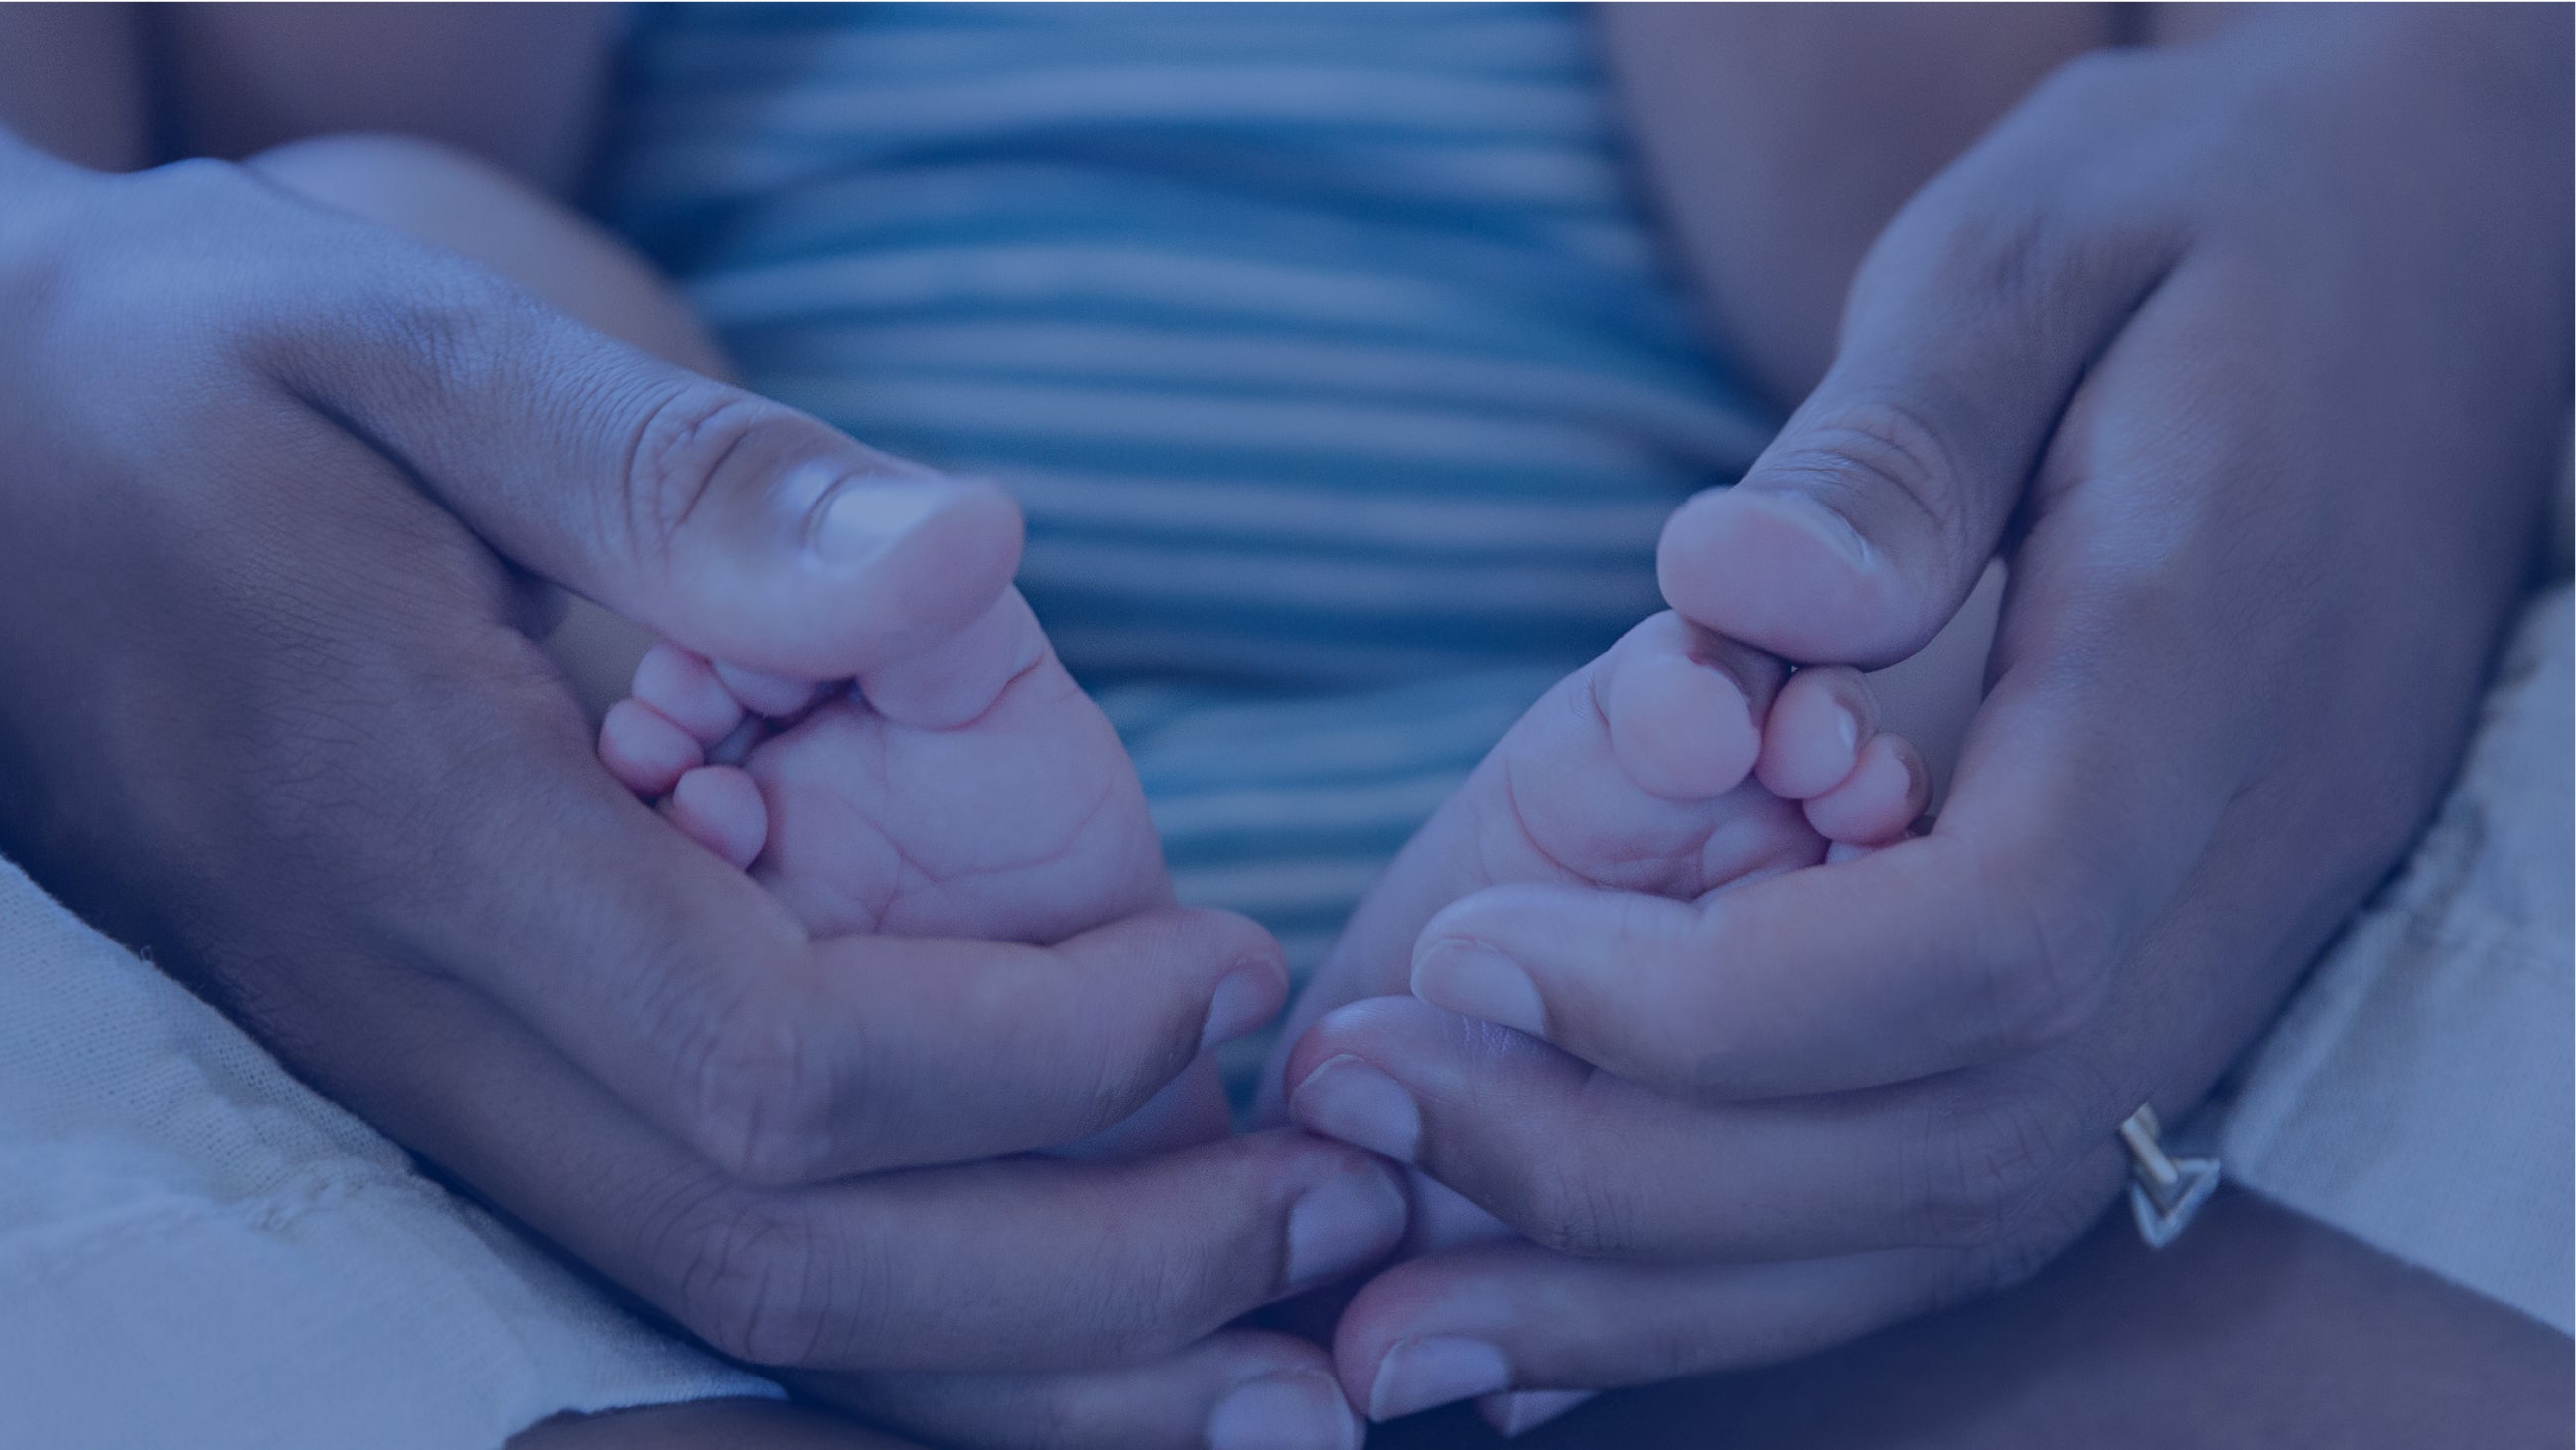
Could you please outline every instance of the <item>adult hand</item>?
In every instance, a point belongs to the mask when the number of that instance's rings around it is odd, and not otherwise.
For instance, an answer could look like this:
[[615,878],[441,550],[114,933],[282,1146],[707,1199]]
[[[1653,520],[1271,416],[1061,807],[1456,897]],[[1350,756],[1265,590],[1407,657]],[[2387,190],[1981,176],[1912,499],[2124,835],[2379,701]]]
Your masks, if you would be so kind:
[[1316,1347],[1281,1336],[1213,1331],[1256,1305],[1371,1260],[1400,1233],[1404,1206],[1387,1170],[1353,1149],[1288,1131],[1122,1164],[993,1157],[1085,1136],[1126,1117],[1203,1048],[1266,1019],[1286,989],[1275,945],[1245,921],[1210,913],[1155,911],[1044,949],[963,941],[811,940],[764,891],[667,827],[597,767],[584,720],[531,635],[544,577],[697,648],[762,669],[829,679],[956,628],[1002,587],[1016,561],[1017,519],[1006,498],[874,455],[809,419],[610,343],[455,257],[302,205],[236,168],[202,162],[107,178],[0,144],[0,411],[13,450],[0,480],[0,841],[71,900],[233,1010],[302,1075],[726,1353],[807,1373],[816,1389],[946,1440],[1154,1446],[1285,1424],[1345,1444],[1352,1426]]
[[[2204,41],[2092,55],[2066,67],[1905,207],[1855,281],[1835,366],[1740,486],[1694,499],[1667,527],[1660,564],[1669,601],[1698,622],[1798,661],[1881,665],[1914,651],[1949,618],[1998,547],[2012,568],[1985,699],[1945,810],[1925,839],[1685,902],[1553,888],[1494,888],[1350,953],[1324,1004],[1410,984],[1414,995],[1341,1007],[1297,1044],[1285,1078],[1298,1119],[1410,1160],[1532,1240],[1422,1257],[1384,1272],[1345,1311],[1335,1349],[1347,1392],[1381,1417],[1476,1393],[1628,1384],[1785,1357],[2032,1274],[2109,1203],[2124,1174],[2114,1127],[2143,1101],[2179,1117],[2256,1033],[2334,928],[2402,853],[2454,764],[2502,615],[2526,580],[2569,393],[2569,16],[2561,11],[2426,11],[2261,11]],[[1518,994],[1451,970],[1460,943],[1487,947],[1529,980]],[[1330,1063],[1339,1089],[1300,1093]]]

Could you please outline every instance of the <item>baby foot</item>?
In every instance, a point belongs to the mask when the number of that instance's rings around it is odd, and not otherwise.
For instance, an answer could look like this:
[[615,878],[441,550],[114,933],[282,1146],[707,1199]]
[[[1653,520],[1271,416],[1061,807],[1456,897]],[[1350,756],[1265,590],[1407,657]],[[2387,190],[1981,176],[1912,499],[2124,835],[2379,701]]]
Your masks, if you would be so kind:
[[1668,612],[1647,619],[1531,709],[1401,856],[1387,883],[1416,930],[1438,906],[1492,884],[1562,882],[1689,899],[1762,874],[1810,865],[1896,840],[1925,807],[1929,777],[1909,743],[1878,730],[1874,701],[1858,673],[1840,668],[1803,669],[1779,684],[1777,666]]
[[1012,589],[957,637],[831,690],[734,669],[662,643],[637,667],[632,694],[602,721],[601,754],[615,776],[640,795],[658,799],[679,829],[766,884],[820,934],[960,935],[1044,943],[1169,900],[1169,887],[1137,777],[1107,720],[1062,669],[1022,597]]
[[[621,783],[659,806],[680,830],[764,884],[818,933],[972,937],[1046,944],[1173,899],[1136,772],[1108,721],[1063,669],[1021,595],[1011,589],[954,637],[831,689],[732,668],[662,642],[636,668],[631,696],[610,708],[600,728],[600,756]],[[1214,1134],[1225,1124],[1221,1087],[1205,1061],[1115,1135],[1122,1151]]]
[[[1275,1093],[1288,1044],[1323,1011],[1360,997],[1405,991],[1419,935],[1440,909],[1485,887],[1520,882],[1563,883],[1692,899],[1749,879],[1875,848],[1900,838],[1927,804],[1928,775],[1910,743],[1878,729],[1876,706],[1860,675],[1845,668],[1810,668],[1786,678],[1769,658],[1664,612],[1637,625],[1605,654],[1558,685],[1521,719],[1407,847],[1354,917],[1284,1033],[1268,1080]],[[1466,1199],[1417,1172],[1409,1254],[1511,1237],[1510,1230]]]
[[1669,611],[1641,622],[1598,659],[1561,682],[1523,716],[1407,846],[1352,916],[1313,983],[1301,994],[1272,1054],[1262,1113],[1275,1118],[1288,1048],[1318,1016],[1359,998],[1407,993],[1418,936],[1440,910],[1487,887],[1525,882],[1571,884],[1692,899],[1756,876],[1807,866],[1897,839],[1924,808],[1928,777],[1910,744],[1878,730],[1875,703],[1858,673],[1841,668],[1807,668],[1786,679],[1771,657],[1704,631]]

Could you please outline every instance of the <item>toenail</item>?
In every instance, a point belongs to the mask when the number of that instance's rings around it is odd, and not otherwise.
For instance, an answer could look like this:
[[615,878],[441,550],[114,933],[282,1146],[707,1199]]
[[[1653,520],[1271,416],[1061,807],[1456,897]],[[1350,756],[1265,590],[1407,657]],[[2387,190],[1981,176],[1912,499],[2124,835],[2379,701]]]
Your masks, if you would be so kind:
[[1432,944],[1415,962],[1410,985],[1417,998],[1444,1010],[1487,1021],[1543,1038],[1545,1034],[1544,1004],[1529,974],[1513,960],[1485,944],[1460,938],[1445,938]]
[[1230,1390],[1207,1419],[1205,1438],[1209,1450],[1358,1450],[1360,1428],[1331,1377],[1320,1369],[1263,1376]]
[[860,477],[842,481],[823,504],[811,531],[815,552],[836,564],[864,561],[932,513],[955,490],[943,483],[881,477]]
[[1306,1128],[1402,1162],[1411,1163],[1417,1153],[1422,1126],[1419,1109],[1409,1093],[1389,1075],[1352,1054],[1339,1054],[1319,1065],[1290,1095],[1290,1114]]
[[1307,1191],[1292,1207],[1288,1216],[1284,1289],[1301,1290],[1335,1279],[1382,1258],[1397,1246],[1409,1218],[1403,1192],[1383,1165],[1373,1165],[1362,1171],[1346,1173]]
[[1511,1365],[1498,1348],[1483,1341],[1460,1337],[1434,1336],[1401,1341],[1385,1355],[1372,1385],[1368,1415],[1374,1421],[1385,1421],[1461,1400],[1504,1391],[1511,1384]]

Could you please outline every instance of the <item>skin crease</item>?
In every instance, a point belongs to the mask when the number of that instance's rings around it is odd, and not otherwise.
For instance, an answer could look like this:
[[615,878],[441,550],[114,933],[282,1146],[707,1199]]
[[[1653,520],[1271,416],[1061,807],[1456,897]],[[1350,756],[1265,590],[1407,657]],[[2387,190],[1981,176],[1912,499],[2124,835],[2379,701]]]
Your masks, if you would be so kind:
[[[619,1169],[618,1187],[640,1197],[669,1193],[671,1183],[702,1184],[687,1165],[672,1160],[664,1147],[634,1133],[631,1126],[611,1108],[601,1112],[589,1106],[596,1098],[572,1095],[557,1059],[525,1050],[526,1034],[511,1024],[496,1025],[487,1005],[450,998],[433,987],[405,988],[398,979],[368,977],[368,992],[341,987],[326,979],[281,984],[309,994],[319,1011],[307,1021],[335,1020],[350,1025],[363,1040],[373,1022],[379,1031],[387,1019],[387,999],[402,1005],[418,995],[425,1009],[415,1021],[403,1024],[416,1036],[420,1020],[438,1027],[430,1036],[452,1053],[458,1042],[486,1042],[498,1081],[541,1097],[560,1092],[563,1101],[584,1103],[583,1113],[597,1113],[572,1127],[521,1123],[508,1114],[476,1115],[482,1111],[469,1103],[464,1115],[439,1126],[432,1123],[441,1113],[456,1114],[456,1105],[436,1102],[400,1081],[407,1073],[420,1083],[436,1081],[436,1054],[390,1051],[385,1061],[366,1064],[375,1081],[372,1087],[351,1087],[348,1094],[386,1119],[413,1124],[422,1136],[437,1136],[453,1160],[471,1164],[468,1176],[491,1187],[498,1194],[536,1204],[532,1214],[542,1224],[560,1222],[570,1226],[563,1236],[580,1248],[575,1221],[586,1206],[550,1197],[555,1187],[514,1178],[543,1155],[559,1153],[565,1141],[596,1145],[581,1166]],[[2304,872],[2255,877],[2234,893],[2199,882],[2186,894],[2202,913],[2200,923],[2165,928],[2158,941],[2188,955],[2193,950],[2205,951],[2238,922],[2264,922],[2278,913],[2260,899],[2270,890],[2297,891]],[[2418,648],[2437,663],[2426,689],[2457,704],[2467,697],[2457,657],[2476,654],[2443,641],[2478,635],[2476,620],[2444,622],[2444,639]],[[1041,1391],[1025,1396],[993,1395],[1013,1411],[1060,1419],[1065,1405]],[[2330,673],[2378,666],[2379,662],[2366,651],[2326,651],[2324,668]],[[333,940],[338,928],[332,923],[308,922],[270,938],[271,942]],[[2415,771],[2391,794],[2422,797],[2439,768],[2418,760]],[[2319,934],[2331,925],[2331,917],[2321,910],[2319,921],[2294,923],[2280,933],[2290,939]],[[2465,521],[2461,534],[2490,536],[2508,531],[2491,515]],[[2489,552],[2485,546],[2466,546],[2459,557],[2434,560],[2436,566],[2477,559]],[[977,1423],[976,1430],[1006,1439],[1009,1421],[989,1419]],[[591,1240],[591,1255],[615,1274],[621,1261]],[[1145,1443],[1148,1428],[1157,1434],[1175,1429],[1167,1424],[1132,1426],[1138,1437],[1124,1443]],[[366,125],[365,117],[317,117],[317,123]],[[2402,820],[2371,834],[2381,837],[2402,837],[2406,826]],[[2474,483],[2484,476],[2502,477],[2510,469],[2468,470]],[[2382,710],[2377,718],[2400,718],[2407,701]],[[1782,364],[1776,376],[1793,381],[1798,374],[1794,364]],[[2314,798],[2292,798],[2290,806],[2315,808]],[[552,1133],[513,1139],[540,1126],[551,1127]],[[1222,1374],[1213,1372],[1192,1384],[1222,1381]],[[382,1039],[396,1046],[411,1038],[397,1034]],[[528,1149],[514,1159],[510,1150],[516,1140]],[[2440,750],[2424,750],[2422,759],[2440,757]],[[399,526],[406,529],[424,526],[416,519]],[[632,1262],[622,1262],[627,1271],[640,1272]],[[2195,1031],[2209,1025],[2195,1022],[2187,1026]],[[2563,407],[2563,375],[2557,378]],[[2357,868],[2356,875],[2367,877],[2367,868]],[[113,145],[96,154],[111,155]],[[2282,799],[2278,791],[2265,799]],[[2275,857],[2280,845],[2270,842]]]
[[[1511,955],[1533,980],[1550,1047],[1447,1018],[1424,978],[1323,1018],[1286,1059],[1286,1086],[1344,1059],[1383,1069],[1413,1101],[1416,1163],[1538,1241],[1407,1262],[1363,1289],[1336,1329],[1345,1387],[1386,1410],[1412,1407],[1396,1351],[1475,1338],[1514,1388],[1599,1386],[1777,1358],[2027,1276],[2077,1234],[2120,1181],[2111,1128],[2142,1099],[2175,1118],[2247,1041],[2350,907],[2401,854],[2450,770],[2503,616],[2526,582],[2568,392],[2565,14],[2399,10],[2257,11],[2176,46],[2090,57],[2059,72],[1902,210],[1856,279],[1832,369],[1734,496],[1703,495],[1666,529],[1663,583],[1684,615],[1800,660],[1882,664],[1937,628],[1999,542],[2014,564],[1984,707],[1939,827],[1923,842],[1746,887],[1703,911],[1648,900],[1487,894],[1451,908],[1440,925]],[[1405,985],[1418,960],[1401,922],[1380,942],[1348,943],[1300,1015]],[[1491,1387],[1450,1373],[1444,1394]]]

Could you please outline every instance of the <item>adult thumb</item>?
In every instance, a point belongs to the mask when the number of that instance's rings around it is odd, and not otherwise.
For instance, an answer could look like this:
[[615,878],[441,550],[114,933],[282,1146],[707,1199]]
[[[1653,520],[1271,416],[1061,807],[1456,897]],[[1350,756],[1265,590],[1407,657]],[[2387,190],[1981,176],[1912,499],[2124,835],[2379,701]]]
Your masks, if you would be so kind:
[[1866,258],[1849,296],[1836,358],[1826,376],[1738,483],[1694,496],[1668,522],[1659,545],[1659,578],[1668,603],[1693,622],[1798,662],[1883,667],[1920,650],[1959,609],[1994,553],[2056,424],[2087,368],[2172,264],[2166,245],[2135,233],[2095,235],[2050,215],[2047,191],[2006,165],[1956,168],[1909,202]]
[[1017,507],[993,484],[955,478],[869,449],[801,412],[674,366],[596,332],[461,259],[407,246],[385,248],[385,286],[362,285],[264,350],[273,375],[299,397],[388,456],[503,556],[703,654],[760,671],[817,680],[851,677],[957,632],[998,598],[1016,569],[1022,533]]

